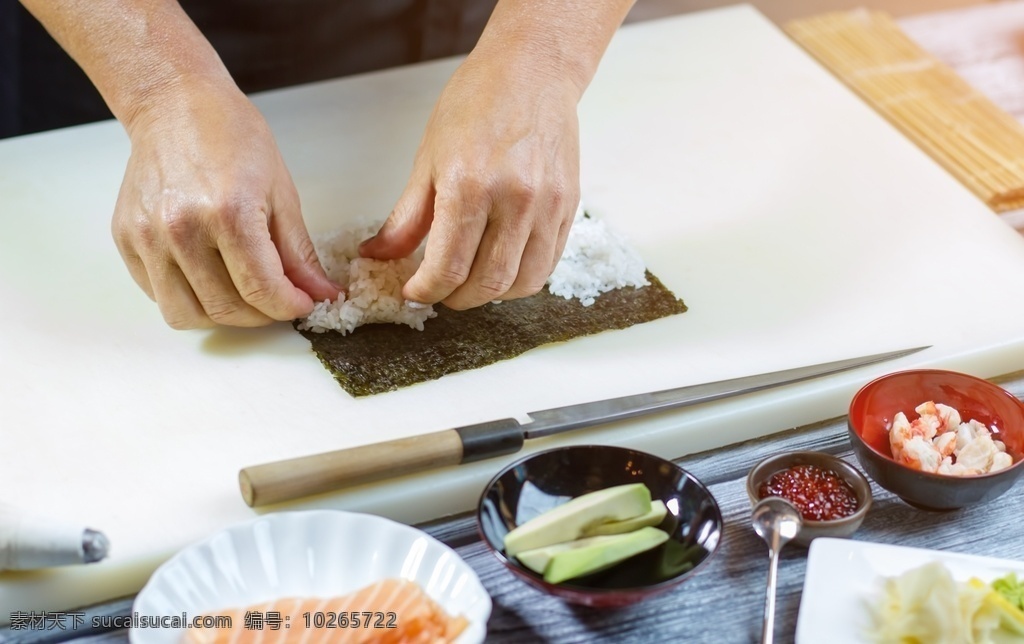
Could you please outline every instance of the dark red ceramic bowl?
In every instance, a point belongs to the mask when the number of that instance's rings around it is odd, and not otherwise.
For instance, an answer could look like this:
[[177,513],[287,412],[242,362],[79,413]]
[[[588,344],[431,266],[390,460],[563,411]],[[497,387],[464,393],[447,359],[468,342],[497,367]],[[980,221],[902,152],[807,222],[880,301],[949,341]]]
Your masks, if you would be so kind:
[[[668,590],[692,576],[718,548],[723,528],[722,516],[716,500],[700,481],[674,463],[647,453],[618,447],[587,445],[556,448],[528,456],[506,467],[491,480],[482,494],[478,510],[478,526],[484,542],[499,560],[515,575],[532,586],[571,603],[597,607],[625,606]],[[513,528],[577,496],[612,486],[639,482],[646,484],[654,500],[662,499],[670,511],[659,527],[670,534],[669,540],[657,548],[632,558],[604,571],[559,584],[551,584],[503,553],[504,536]]]
[[[1024,406],[1009,392],[985,380],[957,372],[938,370],[910,370],[885,375],[867,384],[854,396],[849,410],[848,427],[851,444],[859,462],[870,478],[911,505],[927,510],[952,510],[993,500],[1011,488],[1024,471]],[[918,417],[914,407],[929,400],[951,406],[959,411],[963,421],[974,419],[987,425],[1006,446],[1007,452],[1014,458],[1014,465],[1004,470],[991,474],[961,477],[922,472],[893,460],[888,431],[897,412],[903,411],[911,422]]]

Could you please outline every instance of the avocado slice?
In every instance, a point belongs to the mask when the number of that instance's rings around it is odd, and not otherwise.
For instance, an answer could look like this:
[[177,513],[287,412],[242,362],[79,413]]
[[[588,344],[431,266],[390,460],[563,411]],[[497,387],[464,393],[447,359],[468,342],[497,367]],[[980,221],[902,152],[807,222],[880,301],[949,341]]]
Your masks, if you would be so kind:
[[616,486],[582,495],[540,515],[510,531],[504,538],[505,553],[513,557],[521,552],[578,539],[586,528],[595,524],[624,520],[648,513],[651,508],[651,497],[649,489],[641,483]]
[[603,544],[614,540],[615,535],[608,536],[597,536],[565,542],[521,552],[514,556],[526,567],[542,575],[548,564],[556,554],[570,549]]
[[651,503],[650,511],[639,516],[628,519],[591,525],[584,529],[583,536],[613,535],[631,532],[643,527],[659,525],[664,519],[667,513],[667,509],[663,501],[656,500]]
[[668,533],[649,526],[629,533],[586,539],[592,543],[578,547],[571,547],[554,554],[544,570],[544,581],[555,584],[603,570],[636,555],[656,547],[668,540]]

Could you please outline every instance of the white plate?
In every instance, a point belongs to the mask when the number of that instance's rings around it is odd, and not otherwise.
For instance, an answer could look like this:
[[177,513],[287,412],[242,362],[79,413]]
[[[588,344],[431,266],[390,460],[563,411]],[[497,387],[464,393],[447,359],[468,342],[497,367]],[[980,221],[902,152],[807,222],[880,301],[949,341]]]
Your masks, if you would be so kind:
[[[247,606],[287,596],[326,597],[346,594],[383,579],[392,577],[413,580],[451,615],[464,615],[470,623],[457,644],[482,643],[492,602],[474,572],[453,550],[420,530],[373,515],[324,510],[269,514],[214,534],[210,538],[185,548],[157,569],[135,600],[132,611],[140,616],[186,615],[189,619],[205,612]],[[135,644],[178,644],[183,630],[168,628],[132,628],[129,640]]]
[[869,603],[879,587],[879,578],[897,576],[913,568],[935,561],[943,562],[956,580],[965,581],[973,576],[988,582],[1011,572],[1024,573],[1024,562],[1012,560],[858,541],[845,539],[820,538],[811,542],[796,632],[796,644],[863,644],[868,641],[861,635],[870,623]]

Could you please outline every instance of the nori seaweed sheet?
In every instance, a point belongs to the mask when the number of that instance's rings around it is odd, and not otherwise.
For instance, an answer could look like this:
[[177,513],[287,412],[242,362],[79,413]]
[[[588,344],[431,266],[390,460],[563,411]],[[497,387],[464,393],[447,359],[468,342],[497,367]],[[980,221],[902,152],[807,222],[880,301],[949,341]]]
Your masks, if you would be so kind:
[[321,333],[299,331],[311,342],[313,351],[346,391],[356,397],[382,393],[469,369],[474,369],[517,356],[539,346],[630,326],[685,312],[687,306],[648,271],[646,276],[651,285],[640,288],[621,288],[601,294],[590,307],[585,307],[576,299],[568,300],[544,290],[534,296],[458,311],[436,304],[437,317],[427,320],[423,332],[399,324],[372,324],[359,327],[346,336],[332,331]]

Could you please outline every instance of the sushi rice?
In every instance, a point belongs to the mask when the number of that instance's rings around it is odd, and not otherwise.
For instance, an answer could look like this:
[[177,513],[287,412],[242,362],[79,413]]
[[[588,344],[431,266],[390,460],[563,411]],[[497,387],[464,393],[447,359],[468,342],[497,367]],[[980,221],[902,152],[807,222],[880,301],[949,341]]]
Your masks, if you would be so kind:
[[[433,306],[404,300],[401,294],[402,287],[415,272],[423,258],[423,245],[408,257],[395,260],[378,260],[359,257],[358,248],[361,241],[374,235],[379,228],[378,224],[334,231],[314,239],[316,252],[328,276],[346,290],[335,300],[316,303],[310,315],[299,323],[298,329],[319,332],[333,330],[345,334],[364,324],[377,323],[397,323],[423,331],[425,321],[436,316]],[[600,294],[617,288],[647,286],[644,263],[640,255],[602,221],[585,214],[581,205],[578,209],[563,254],[547,283],[549,293],[569,299],[578,298],[583,306],[590,306]]]

